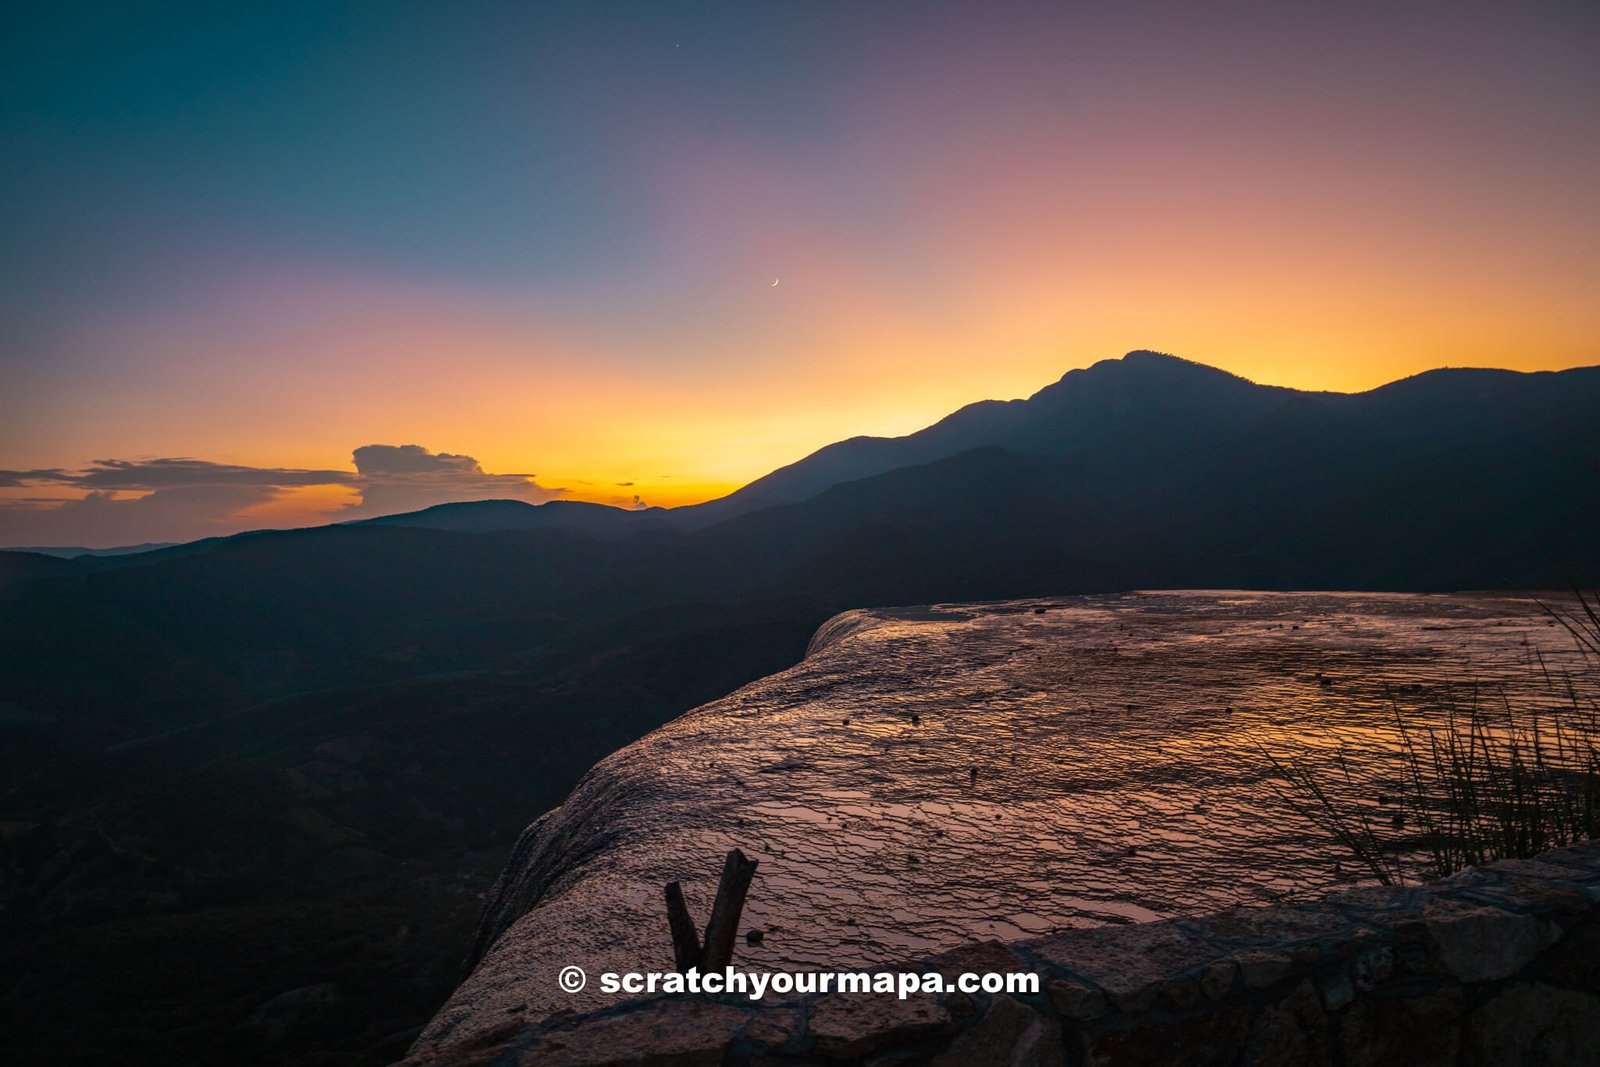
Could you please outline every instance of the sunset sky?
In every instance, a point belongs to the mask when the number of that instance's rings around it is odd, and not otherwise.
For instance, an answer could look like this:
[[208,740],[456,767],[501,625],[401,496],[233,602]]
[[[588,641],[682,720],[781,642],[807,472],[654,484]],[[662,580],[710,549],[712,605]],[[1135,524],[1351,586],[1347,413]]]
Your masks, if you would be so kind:
[[0,544],[124,544],[318,522],[486,496],[675,505],[715,497],[835,439],[907,433],[974,399],[1025,396],[1074,369],[1139,347],[1163,350],[1273,384],[1353,392],[1442,364],[1553,370],[1600,360],[1600,3],[1570,2],[934,3],[866,1],[573,3],[157,5],[6,4],[0,23]]

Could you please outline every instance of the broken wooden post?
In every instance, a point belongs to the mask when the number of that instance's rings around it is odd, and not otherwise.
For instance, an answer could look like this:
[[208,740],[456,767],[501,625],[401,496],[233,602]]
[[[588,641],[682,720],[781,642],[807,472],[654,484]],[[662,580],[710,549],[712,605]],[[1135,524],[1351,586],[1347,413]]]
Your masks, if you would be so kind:
[[679,881],[668,882],[664,889],[677,972],[686,973],[692,969],[719,970],[730,965],[742,910],[758,861],[749,859],[736,847],[727,854],[703,944],[699,940],[696,925],[688,912]]
[[740,849],[734,848],[727,854],[707,929],[701,960],[703,969],[707,971],[721,970],[730,964],[744,902],[759,861],[747,859]]
[[676,970],[681,974],[700,967],[702,960],[702,951],[696,926],[688,910],[678,881],[666,883],[665,894],[669,924],[674,952]]

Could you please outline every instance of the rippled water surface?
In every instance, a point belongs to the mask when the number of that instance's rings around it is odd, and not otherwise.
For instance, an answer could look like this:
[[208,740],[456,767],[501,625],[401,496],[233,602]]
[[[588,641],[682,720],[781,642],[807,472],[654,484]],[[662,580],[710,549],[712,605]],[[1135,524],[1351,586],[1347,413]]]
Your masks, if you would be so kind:
[[1421,723],[1478,692],[1531,702],[1550,696],[1532,653],[1557,670],[1578,668],[1570,639],[1529,600],[1505,597],[1183,592],[850,613],[824,627],[805,662],[686,715],[604,761],[532,839],[540,902],[508,931],[433,1027],[474,1012],[597,1007],[613,999],[591,989],[576,998],[558,993],[552,975],[569,962],[596,972],[671,969],[662,883],[680,879],[696,919],[705,922],[724,852],[736,845],[761,862],[741,927],[764,931],[760,946],[739,941],[736,964],[768,969],[885,964],[974,939],[1026,937],[1065,927],[1137,921],[1315,892],[1352,881],[1357,873],[1321,833],[1293,813],[1273,787],[1260,746],[1332,769],[1341,751],[1355,778],[1349,795],[1376,812],[1393,760],[1395,709]]

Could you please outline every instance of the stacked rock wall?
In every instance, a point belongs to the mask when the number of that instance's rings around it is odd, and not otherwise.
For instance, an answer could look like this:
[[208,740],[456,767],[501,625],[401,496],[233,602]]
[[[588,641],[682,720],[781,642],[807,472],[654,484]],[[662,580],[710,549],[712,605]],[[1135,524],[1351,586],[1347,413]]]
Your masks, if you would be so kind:
[[1359,890],[1292,907],[1236,909],[1190,919],[1070,931],[1024,942],[975,944],[908,967],[947,973],[1033,971],[1041,976],[1040,994],[1031,997],[831,994],[754,1003],[743,997],[664,997],[626,1002],[589,1015],[531,1020],[513,1016],[474,1028],[457,1042],[445,1034],[413,1050],[407,1067],[509,1064],[569,1067],[757,1064],[1114,1065],[1401,1065],[1405,1067],[1600,1064],[1600,842],[1475,869],[1429,886]]

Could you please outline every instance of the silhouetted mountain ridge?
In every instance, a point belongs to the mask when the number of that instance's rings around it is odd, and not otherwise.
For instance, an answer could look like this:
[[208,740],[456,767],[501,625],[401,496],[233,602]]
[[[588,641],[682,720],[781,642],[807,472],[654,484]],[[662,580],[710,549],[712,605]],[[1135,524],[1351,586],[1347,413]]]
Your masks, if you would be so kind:
[[1262,411],[1274,401],[1293,394],[1293,390],[1256,385],[1228,372],[1165,354],[1141,350],[1070,372],[1025,400],[981,401],[965,406],[928,427],[901,438],[858,437],[839,442],[757,480],[725,498],[679,511],[689,524],[702,524],[774,504],[800,501],[837,484],[951,456],[978,447],[997,446],[1023,454],[1065,454],[1123,434],[1135,424],[1162,419],[1205,424]]
[[[1335,436],[1356,432],[1385,447],[1445,431],[1448,435],[1469,421],[1488,426],[1512,417],[1535,421],[1571,407],[1571,398],[1592,395],[1600,368],[1531,373],[1467,368],[1430,370],[1356,395],[1258,385],[1227,371],[1162,353],[1139,350],[1068,372],[1027,399],[974,401],[920,431],[898,438],[860,436],[837,442],[756,480],[724,498],[680,508],[630,510],[586,502],[558,500],[536,505],[514,500],[490,500],[442,504],[419,511],[362,520],[357,524],[403,526],[466,532],[560,528],[611,537],[672,528],[699,529],[770,506],[805,501],[837,485],[943,459],[978,448],[999,447],[1020,455],[1057,455],[1201,445],[1234,436],[1256,421],[1281,419],[1307,429],[1316,423]],[[1310,452],[1323,451],[1322,445],[1305,437]]]
[[402,526],[463,532],[483,532],[528,529],[566,529],[601,535],[614,536],[642,529],[661,528],[668,524],[668,512],[661,508],[626,509],[582,501],[554,500],[539,504],[507,499],[439,504],[419,511],[360,520],[350,525]]
[[1310,431],[1313,425],[1369,456],[1392,447],[1456,448],[1464,437],[1527,428],[1538,432],[1556,422],[1583,440],[1586,405],[1600,398],[1600,367],[1536,373],[1440,368],[1358,394],[1311,392],[1255,384],[1221,370],[1155,352],[1139,351],[1072,372],[1025,400],[980,402],[963,408],[930,427],[902,438],[855,438],[829,446],[722,499],[678,512],[689,526],[716,521],[775,504],[804,501],[834,485],[948,457],[976,448],[999,447],[1021,455],[1090,456],[1098,463],[1127,464],[1134,455],[1220,446],[1276,419],[1302,427],[1295,445],[1314,455],[1328,450]]
[[144,553],[172,546],[176,542],[147,542],[138,544],[101,548],[91,548],[83,546],[14,546],[0,550],[10,552],[28,552],[64,558],[114,556]]

